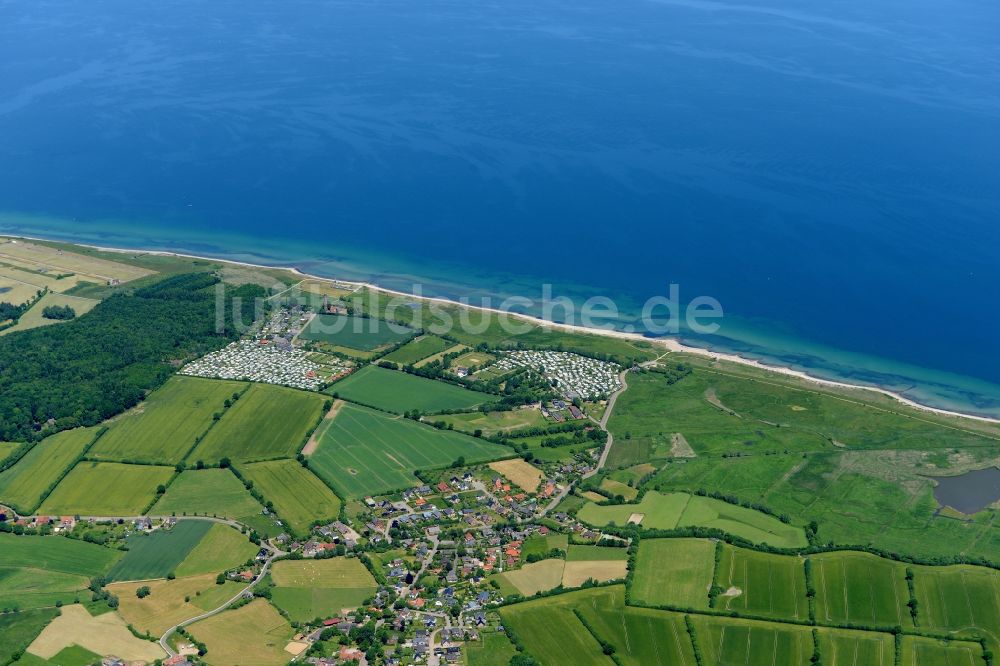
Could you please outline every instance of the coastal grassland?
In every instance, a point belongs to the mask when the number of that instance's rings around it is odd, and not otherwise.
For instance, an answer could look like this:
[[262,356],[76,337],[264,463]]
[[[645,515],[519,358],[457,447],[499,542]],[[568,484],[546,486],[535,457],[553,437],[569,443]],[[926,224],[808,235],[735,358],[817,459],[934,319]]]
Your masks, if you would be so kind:
[[60,611],[56,609],[40,609],[34,610],[0,614],[0,635],[3,639],[0,643],[0,663],[9,663],[15,655],[21,653],[39,634],[49,622],[59,615]]
[[518,653],[513,645],[504,633],[493,631],[480,631],[480,640],[466,643],[464,647],[467,666],[509,666],[510,660]]
[[537,490],[543,476],[543,472],[529,463],[520,458],[493,462],[489,464],[490,469],[506,478],[526,492],[532,493]]
[[413,340],[384,356],[382,360],[388,361],[402,365],[411,365],[428,357],[439,353],[451,347],[453,343],[432,335],[424,335]]
[[865,553],[842,551],[808,556],[812,567],[812,579],[816,592],[816,619],[820,622],[875,627],[913,626],[907,606],[909,595],[905,580],[905,565]]
[[176,568],[174,573],[179,576],[191,576],[210,573],[216,574],[252,560],[258,551],[258,547],[249,541],[248,537],[229,525],[213,523],[207,532]]
[[167,483],[174,474],[174,468],[146,465],[134,465],[115,463],[84,461],[77,464],[63,479],[55,489],[44,501],[39,511],[51,515],[114,516],[131,516],[141,514],[154,500],[158,486]]
[[151,511],[152,515],[202,515],[215,516],[239,520],[260,515],[263,507],[249,492],[230,469],[213,468],[200,470],[187,470],[178,475]]
[[668,539],[644,539],[640,542],[632,586],[632,596],[637,602],[650,605],[667,605],[685,608],[708,609],[708,590],[712,585],[715,543],[707,539],[672,538]]
[[172,465],[181,461],[194,445],[196,441],[213,423],[213,414],[223,412],[225,401],[246,388],[246,383],[174,376],[136,408],[112,421],[108,431],[93,448],[89,455],[96,459],[126,462],[130,461]]
[[24,330],[61,323],[68,320],[47,319],[43,315],[44,309],[48,307],[71,307],[75,312],[77,317],[84,315],[96,306],[100,302],[92,299],[51,292],[44,296],[26,312],[22,315],[15,326],[0,331],[0,336]]
[[541,664],[573,664],[577,666],[614,666],[612,659],[603,653],[601,646],[573,611],[575,606],[590,603],[593,595],[604,591],[604,588],[530,601],[504,607],[500,611],[503,622],[526,647],[528,653],[535,657]]
[[524,596],[530,596],[536,593],[550,590],[560,585],[563,578],[565,563],[563,559],[548,559],[526,564],[519,569],[502,573],[498,576]]
[[148,533],[135,534],[127,539],[128,552],[107,575],[110,581],[127,581],[165,578],[175,570],[195,548],[213,526],[208,520],[180,520],[170,529],[158,529]]
[[114,279],[125,282],[140,278],[150,274],[151,270],[143,267],[82,252],[82,248],[74,246],[55,247],[47,243],[30,242],[0,239],[0,262],[9,264],[40,273],[49,273],[53,276],[61,274],[75,274],[104,283]]
[[[124,620],[142,632],[157,636],[162,635],[166,630],[180,622],[217,608],[237,594],[245,586],[231,580],[222,585],[216,585],[216,574],[207,574],[198,576],[178,578],[174,580],[161,580],[115,583],[108,585],[106,589],[120,599],[118,611]],[[136,596],[136,590],[142,586],[149,587],[151,594],[141,599]]]
[[242,476],[253,484],[256,489],[268,502],[272,503],[275,511],[291,530],[299,534],[306,533],[313,522],[336,519],[340,513],[341,501],[321,480],[297,462],[292,460],[279,460],[241,465],[238,469]]
[[122,555],[120,551],[74,539],[57,536],[17,536],[7,533],[0,533],[0,551],[3,555],[2,566],[8,567],[35,568],[78,576],[91,577],[105,574]]
[[73,603],[81,598],[89,599],[90,592],[82,593],[87,590],[89,579],[84,576],[31,567],[8,567],[0,560],[0,609],[26,609],[50,607],[60,604]]
[[8,302],[14,305],[20,306],[36,298],[40,287],[25,280],[22,276],[19,271],[5,270],[0,269],[0,298],[4,302]]
[[966,636],[981,635],[1000,645],[1000,572],[982,567],[958,565],[945,567],[913,567],[915,592],[918,603],[918,624],[922,628]]
[[418,485],[414,471],[445,467],[461,457],[469,464],[500,459],[511,455],[511,449],[458,433],[440,430],[409,420],[350,404],[344,404],[335,418],[320,435],[318,448],[309,458],[310,468],[338,490],[344,497],[355,498]]
[[786,524],[767,514],[712,498],[680,493],[661,494],[655,491],[645,493],[640,503],[602,506],[589,502],[577,513],[579,519],[594,526],[625,525],[631,517],[641,515],[640,525],[644,528],[669,530],[679,527],[695,526],[718,529],[756,543],[766,543],[773,546],[787,548],[805,547],[807,542],[802,528]]
[[809,619],[804,563],[801,558],[757,552],[724,544],[716,585],[723,589],[715,604],[720,610],[735,611],[751,615],[790,619],[804,621]]
[[[892,634],[863,631],[840,630],[819,628],[819,645],[823,664],[827,666],[893,666],[895,649],[894,640]],[[916,666],[924,662],[913,662],[901,661],[900,666]]]
[[236,664],[247,666],[280,666],[288,663],[292,655],[283,650],[295,632],[288,622],[265,600],[257,599],[235,610],[229,610],[191,625],[188,630],[193,637],[207,645],[208,653],[205,658],[206,663],[221,666]]
[[448,410],[472,409],[493,400],[494,396],[444,382],[370,365],[327,388],[325,392],[353,402],[400,414],[414,409],[426,414]]
[[979,666],[984,663],[981,645],[977,643],[961,641],[946,641],[916,636],[903,636],[902,641],[901,658],[899,662],[902,666]]
[[525,428],[544,427],[549,423],[537,408],[524,408],[507,411],[495,412],[472,412],[444,415],[434,418],[435,421],[442,421],[457,429],[471,434],[480,429],[485,436],[507,433]]
[[44,659],[50,659],[65,649],[74,645],[100,655],[113,654],[127,661],[143,661],[149,663],[166,656],[158,644],[138,638],[131,633],[122,619],[115,611],[93,616],[81,605],[75,604],[61,608],[61,615],[50,622],[37,638],[28,646],[28,652]]
[[189,460],[218,462],[223,458],[244,462],[294,456],[322,414],[324,398],[316,394],[283,387],[255,383],[225,413],[189,456]]
[[33,446],[15,465],[0,473],[0,502],[9,505],[22,514],[28,515],[36,509],[51,488],[86,451],[99,431],[95,428],[79,428],[55,434],[44,439]]
[[695,625],[699,645],[705,664],[743,664],[747,666],[771,666],[775,664],[806,666],[813,652],[813,641],[810,627],[729,618],[691,615],[691,621]]
[[344,315],[317,314],[302,331],[299,337],[304,340],[321,342],[363,351],[371,351],[381,347],[398,344],[413,335],[415,331],[407,327],[389,323],[385,320]]
[[363,563],[356,558],[338,557],[316,560],[279,561],[274,564],[271,574],[275,587],[272,591],[272,602],[284,611],[295,621],[308,621],[318,617],[328,617],[341,614],[346,610],[355,610],[367,599],[373,596],[377,589],[377,583]]

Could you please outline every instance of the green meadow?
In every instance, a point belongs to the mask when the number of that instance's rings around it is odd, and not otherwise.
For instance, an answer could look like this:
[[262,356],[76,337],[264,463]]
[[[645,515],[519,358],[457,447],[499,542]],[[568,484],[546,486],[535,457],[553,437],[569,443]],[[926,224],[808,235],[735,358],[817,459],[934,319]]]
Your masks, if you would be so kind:
[[24,609],[51,607],[60,604],[73,603],[78,600],[89,600],[90,594],[88,589],[89,577],[31,567],[9,567],[0,562],[0,610],[13,608]]
[[22,514],[29,514],[36,509],[52,487],[87,450],[97,433],[97,428],[79,428],[58,433],[44,439],[36,444],[14,465],[0,474],[0,501],[11,506]]
[[294,460],[277,460],[242,465],[238,468],[243,477],[254,484],[256,489],[274,508],[280,518],[294,533],[305,534],[314,521],[334,520],[339,516],[341,501],[320,479]]
[[167,483],[174,474],[174,468],[156,466],[84,461],[77,464],[63,479],[51,494],[45,499],[39,511],[51,515],[112,516],[133,516],[142,514],[156,497],[157,486]]
[[439,353],[451,347],[453,343],[431,335],[425,335],[411,341],[386,355],[381,359],[403,365],[411,365],[426,358]]
[[203,574],[216,574],[253,559],[259,548],[249,541],[249,538],[233,527],[217,523],[210,523],[210,528],[177,566],[174,572],[178,577],[197,576]]
[[327,343],[336,346],[341,346],[364,351],[368,351],[402,342],[414,334],[414,330],[379,319],[342,315],[317,314],[300,334],[300,339]]
[[354,498],[419,485],[413,471],[445,467],[461,457],[469,464],[510,457],[511,449],[458,433],[439,430],[420,423],[351,404],[344,404],[333,421],[328,423],[319,436],[319,446],[309,459],[309,467],[346,497]]
[[122,556],[122,552],[82,541],[58,536],[17,536],[6,533],[0,533],[0,551],[3,555],[2,565],[8,567],[37,568],[74,575],[90,577],[106,573],[117,560]]
[[344,611],[357,609],[364,600],[374,596],[378,585],[362,562],[355,558],[338,557],[318,560],[280,561],[273,566],[271,574],[275,587],[272,591],[272,600],[275,605],[289,614],[293,621],[308,621],[318,617],[341,615]]
[[370,365],[327,388],[326,392],[350,401],[392,412],[401,413],[416,410],[426,414],[448,410],[469,410],[496,399],[492,395],[467,389],[453,384]]
[[717,584],[723,591],[717,599],[716,607],[722,610],[734,610],[744,614],[807,621],[809,617],[804,566],[804,560],[800,558],[762,553],[733,546],[723,545],[723,553],[720,563]]
[[155,391],[138,407],[113,421],[108,431],[98,442],[90,453],[91,457],[104,460],[141,462],[172,465],[181,461],[195,444],[196,438],[204,433],[213,423],[213,415],[223,411],[225,401],[246,388],[246,384],[181,376],[174,376],[159,389]]
[[711,540],[679,538],[675,539],[643,539],[640,543],[633,576],[632,597],[636,602],[653,606],[666,605],[683,608],[708,609],[708,595],[713,576],[715,544]]
[[472,433],[480,429],[485,436],[503,433],[509,433],[523,428],[542,427],[550,424],[539,410],[534,408],[507,411],[482,413],[477,411],[433,417],[435,421],[442,421],[453,426],[457,430]]
[[60,614],[59,609],[41,609],[14,613],[0,614],[0,641],[0,663],[5,664],[12,662],[15,656],[21,654],[47,625],[53,619]]
[[146,534],[138,534],[129,538],[127,542],[128,550],[125,555],[109,573],[108,578],[113,581],[144,580],[148,579],[165,578],[168,574],[175,573],[177,568],[212,528],[213,523],[203,520],[182,520],[169,529],[158,529]]
[[905,565],[865,553],[844,551],[809,556],[812,565],[812,579],[816,592],[816,618],[819,622],[841,624],[851,623],[857,626],[880,627],[913,626],[907,605],[909,596],[905,580]]
[[189,456],[189,461],[202,461],[216,463],[224,458],[244,462],[293,457],[304,444],[307,436],[322,414],[324,398],[316,394],[278,386],[254,384],[222,417],[208,432],[202,441]]
[[203,515],[223,517],[237,520],[260,515],[263,507],[249,492],[230,469],[211,468],[200,470],[185,470],[171,483],[166,492],[151,510],[152,515],[168,516],[173,515]]

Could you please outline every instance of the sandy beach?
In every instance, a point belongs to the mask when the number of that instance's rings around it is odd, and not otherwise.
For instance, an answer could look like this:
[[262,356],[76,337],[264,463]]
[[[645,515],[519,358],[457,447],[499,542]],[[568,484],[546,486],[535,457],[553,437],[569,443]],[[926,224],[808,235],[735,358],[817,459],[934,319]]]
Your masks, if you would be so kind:
[[[964,418],[985,423],[1000,424],[1000,419],[933,407],[919,403],[900,394],[880,387],[824,379],[793,368],[767,364],[730,353],[722,353],[703,348],[685,344],[674,338],[651,338],[635,333],[547,321],[535,316],[479,306],[468,305],[446,298],[419,296],[369,283],[318,276],[306,273],[293,266],[267,265],[172,251],[119,248],[79,243],[70,244],[113,253],[171,256],[210,261],[248,268],[285,271],[302,278],[331,284],[350,285],[357,289],[365,288],[391,295],[483,312],[489,312],[526,321],[542,327],[649,343],[663,347],[665,351],[691,354],[714,360],[734,363],[828,387],[869,391],[891,398],[905,406],[922,411],[943,416]],[[13,235],[5,237],[52,242],[52,239]]]

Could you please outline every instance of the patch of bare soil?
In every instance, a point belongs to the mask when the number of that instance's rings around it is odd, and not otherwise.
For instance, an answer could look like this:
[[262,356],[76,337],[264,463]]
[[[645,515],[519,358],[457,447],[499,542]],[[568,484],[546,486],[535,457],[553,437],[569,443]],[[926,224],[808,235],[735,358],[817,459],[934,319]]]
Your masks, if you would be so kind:
[[707,388],[704,394],[704,397],[710,404],[724,412],[738,418],[742,418],[739,414],[725,406],[718,397],[714,388]]
[[697,454],[694,451],[682,433],[673,433],[671,436],[671,457],[690,458],[695,458]]

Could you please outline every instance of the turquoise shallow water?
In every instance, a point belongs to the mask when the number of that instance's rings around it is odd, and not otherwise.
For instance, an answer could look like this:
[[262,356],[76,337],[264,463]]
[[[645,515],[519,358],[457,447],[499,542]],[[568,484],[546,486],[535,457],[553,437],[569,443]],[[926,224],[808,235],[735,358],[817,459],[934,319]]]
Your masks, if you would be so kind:
[[714,296],[727,312],[720,333],[691,340],[831,377],[886,386],[931,404],[1000,416],[1000,355],[995,352],[1000,251],[1000,8],[986,1],[864,3],[859,0],[728,2],[701,0],[467,3],[441,0],[240,2],[135,4],[123,0],[0,2],[0,212],[0,231],[128,247],[169,249],[296,266],[315,273],[365,279],[406,290],[417,280],[436,295],[539,294],[543,282],[570,296],[608,295],[627,313],[676,282],[685,301],[700,295]]

